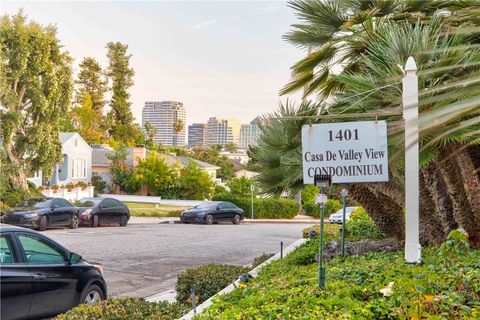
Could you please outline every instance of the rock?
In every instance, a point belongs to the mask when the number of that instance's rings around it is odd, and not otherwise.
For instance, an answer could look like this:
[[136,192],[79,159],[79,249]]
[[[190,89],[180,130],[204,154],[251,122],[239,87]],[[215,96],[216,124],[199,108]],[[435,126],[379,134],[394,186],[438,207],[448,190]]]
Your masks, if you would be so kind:
[[[400,243],[395,239],[390,239],[378,240],[369,239],[365,240],[361,240],[356,242],[345,242],[345,255],[363,255],[372,252],[395,252],[401,250]],[[341,241],[333,240],[327,243],[324,250],[324,257],[326,261],[330,260],[341,254]]]

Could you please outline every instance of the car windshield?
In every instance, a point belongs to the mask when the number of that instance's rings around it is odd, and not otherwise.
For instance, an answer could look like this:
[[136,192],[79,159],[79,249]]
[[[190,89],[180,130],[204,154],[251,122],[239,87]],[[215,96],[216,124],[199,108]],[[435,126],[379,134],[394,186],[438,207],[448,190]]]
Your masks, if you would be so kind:
[[[356,208],[357,207],[346,207],[346,214],[351,214]],[[343,208],[341,209],[336,212],[335,211],[335,215],[343,215]]]
[[210,208],[215,207],[219,204],[212,202],[204,202],[200,204],[194,207],[194,208],[199,209],[206,209]]
[[47,208],[49,207],[51,203],[51,199],[46,199],[36,198],[34,199],[29,199],[25,200],[16,206],[18,208],[28,208],[32,207],[37,208]]
[[80,207],[91,207],[95,206],[100,203],[103,199],[91,198],[84,198],[80,200],[79,199],[76,203],[75,201],[75,206]]

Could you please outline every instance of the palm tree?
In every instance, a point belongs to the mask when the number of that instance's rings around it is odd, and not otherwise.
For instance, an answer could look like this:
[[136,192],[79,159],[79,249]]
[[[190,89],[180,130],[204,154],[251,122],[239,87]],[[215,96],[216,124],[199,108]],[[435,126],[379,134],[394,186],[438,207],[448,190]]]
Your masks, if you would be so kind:
[[[307,122],[298,118],[286,122],[277,118],[294,115],[303,116],[330,113],[357,113],[401,108],[401,88],[402,70],[397,66],[404,64],[408,56],[414,56],[418,64],[420,81],[421,177],[421,211],[422,237],[429,243],[438,244],[450,230],[459,225],[473,232],[480,224],[480,220],[473,208],[477,206],[480,195],[465,189],[467,176],[473,175],[478,178],[478,157],[473,144],[480,142],[480,99],[476,96],[480,88],[480,52],[478,48],[479,38],[472,32],[458,32],[480,24],[478,17],[469,18],[469,12],[474,4],[478,9],[479,1],[455,2],[456,8],[448,1],[294,1],[289,3],[297,12],[304,24],[294,25],[292,32],[286,36],[287,40],[301,47],[314,47],[313,53],[293,66],[293,80],[281,91],[285,93],[306,87],[305,94],[318,93],[318,104],[304,102],[296,109],[291,105],[281,106],[279,111],[262,119],[259,147],[252,150],[252,168],[262,172],[258,178],[263,189],[273,194],[297,190],[302,187],[300,140],[300,127]],[[389,120],[389,143],[391,184],[352,185],[352,197],[364,206],[383,232],[400,237],[404,235],[396,224],[403,223],[403,141],[403,121],[398,117],[383,117]],[[341,71],[331,73],[332,65],[342,63]]]

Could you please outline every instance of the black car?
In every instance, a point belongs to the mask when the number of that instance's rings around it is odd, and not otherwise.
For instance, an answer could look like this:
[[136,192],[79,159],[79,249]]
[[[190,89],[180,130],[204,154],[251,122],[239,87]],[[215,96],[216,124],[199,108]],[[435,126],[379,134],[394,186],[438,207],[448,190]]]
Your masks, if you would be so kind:
[[239,224],[244,218],[244,211],[232,203],[228,202],[218,201],[207,201],[209,202],[204,202],[194,207],[183,212],[180,217],[182,223],[188,223],[193,222],[211,224],[215,222],[226,222],[224,221],[232,222],[235,224]]
[[67,227],[74,229],[78,227],[80,219],[79,209],[63,198],[32,198],[25,200],[13,208],[5,212],[1,219],[3,223],[24,227],[36,229],[43,231],[50,227]]
[[55,316],[68,310],[82,303],[93,303],[107,298],[107,288],[100,266],[91,264],[83,260],[81,256],[66,249],[58,243],[38,232],[23,228],[0,224],[0,268],[1,290],[0,307],[2,320],[25,319],[35,319]]
[[80,208],[80,216],[81,224],[94,227],[97,227],[103,224],[117,223],[121,226],[126,226],[130,218],[130,213],[128,207],[118,200],[111,198],[100,198],[82,198],[77,204]]

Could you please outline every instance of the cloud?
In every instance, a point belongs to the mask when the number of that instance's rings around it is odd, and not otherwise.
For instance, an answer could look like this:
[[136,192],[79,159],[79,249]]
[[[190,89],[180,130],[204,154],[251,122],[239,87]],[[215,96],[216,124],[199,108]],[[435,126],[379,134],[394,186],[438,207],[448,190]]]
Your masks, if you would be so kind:
[[216,24],[225,19],[210,19],[197,24],[192,27],[192,29],[194,29],[198,30],[214,24]]

